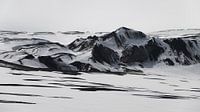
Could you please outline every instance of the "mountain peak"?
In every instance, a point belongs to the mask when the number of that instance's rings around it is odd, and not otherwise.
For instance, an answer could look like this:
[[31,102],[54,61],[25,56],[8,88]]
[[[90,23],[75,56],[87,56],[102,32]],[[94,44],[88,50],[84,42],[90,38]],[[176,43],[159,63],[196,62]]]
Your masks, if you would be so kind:
[[118,34],[119,33],[123,33],[131,31],[133,32],[137,32],[138,31],[125,27],[121,27],[117,29],[114,31],[114,32]]
[[115,31],[120,30],[132,30],[129,28],[125,27],[121,27],[119,28]]
[[131,39],[141,38],[145,38],[146,36],[146,34],[140,31],[135,30],[125,27],[121,27],[119,28],[113,32],[116,33],[117,36],[122,37],[131,38],[129,39],[133,38]]

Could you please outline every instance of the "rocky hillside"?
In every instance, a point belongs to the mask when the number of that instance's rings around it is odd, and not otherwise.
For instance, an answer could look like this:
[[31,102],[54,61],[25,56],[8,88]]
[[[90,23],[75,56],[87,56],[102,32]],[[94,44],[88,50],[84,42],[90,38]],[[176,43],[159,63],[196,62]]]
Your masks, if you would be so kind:
[[[190,33],[176,33],[173,36],[170,32],[172,31],[164,31],[156,33],[148,34],[144,34],[143,32],[130,29],[128,28],[122,27],[112,32],[98,36],[93,35],[86,38],[79,38],[75,40],[71,43],[67,45],[63,45],[57,42],[52,42],[45,39],[36,38],[32,35],[33,38],[19,37],[10,38],[9,35],[0,35],[0,65],[8,67],[15,69],[34,70],[46,70],[50,71],[73,72],[101,72],[124,73],[138,70],[134,67],[152,67],[156,64],[167,65],[167,66],[188,65],[195,64],[200,62],[200,30]],[[19,33],[12,32],[12,35],[18,35]]]

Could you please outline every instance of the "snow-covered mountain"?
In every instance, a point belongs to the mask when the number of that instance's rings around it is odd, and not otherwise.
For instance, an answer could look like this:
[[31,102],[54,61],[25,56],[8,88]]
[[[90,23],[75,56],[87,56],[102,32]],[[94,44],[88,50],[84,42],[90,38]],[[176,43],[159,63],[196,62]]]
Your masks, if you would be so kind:
[[[155,32],[147,34],[134,30],[123,27],[109,33],[102,32],[96,33],[82,32],[78,31],[58,32],[36,32],[32,33],[26,32],[4,31],[0,31],[0,69],[1,73],[0,78],[0,108],[1,112],[38,112],[42,111],[53,112],[66,112],[66,110],[72,112],[108,112],[130,112],[134,111],[141,112],[196,112],[200,110],[199,106],[200,102],[200,77],[199,79],[200,70],[199,58],[199,39],[198,30],[170,30]],[[120,75],[112,74],[113,73],[120,73]],[[121,73],[128,73],[122,76]],[[94,73],[85,73],[87,72],[96,72]]]
[[[195,29],[183,30],[170,30],[155,32],[148,34],[144,34],[143,32],[130,29],[128,28],[122,27],[110,33],[105,33],[98,35],[85,33],[85,32],[74,31],[53,33],[54,32],[37,32],[32,34],[25,32],[18,32],[0,31],[0,65],[16,69],[33,70],[57,71],[66,72],[104,72],[123,73],[139,71],[136,67],[141,67],[143,68],[152,67],[157,64],[161,64],[165,66],[188,65],[195,64],[200,62],[200,30]],[[69,36],[80,35],[72,42],[64,41],[58,42],[51,38],[59,38],[60,35],[62,35],[60,40],[65,40]]]

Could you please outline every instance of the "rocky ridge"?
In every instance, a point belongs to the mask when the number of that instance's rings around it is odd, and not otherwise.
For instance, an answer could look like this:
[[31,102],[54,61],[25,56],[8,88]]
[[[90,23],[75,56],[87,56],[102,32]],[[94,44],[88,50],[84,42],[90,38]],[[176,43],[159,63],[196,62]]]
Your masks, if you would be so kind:
[[[75,40],[71,43],[67,45],[63,45],[59,43],[37,38],[12,38],[1,36],[0,41],[1,46],[0,55],[0,65],[13,68],[18,69],[28,68],[28,70],[47,70],[51,71],[72,72],[95,72],[118,73],[136,72],[141,71],[134,67],[152,67],[156,64],[160,64],[170,66],[184,65],[188,65],[195,64],[200,62],[200,37],[199,33],[186,34],[182,35],[176,36],[176,38],[169,38],[165,37],[159,38],[161,36],[155,34],[151,35],[138,31],[123,27],[122,27],[110,33],[99,36],[89,36],[86,38],[79,38]],[[12,31],[12,35],[15,34],[19,34]]]

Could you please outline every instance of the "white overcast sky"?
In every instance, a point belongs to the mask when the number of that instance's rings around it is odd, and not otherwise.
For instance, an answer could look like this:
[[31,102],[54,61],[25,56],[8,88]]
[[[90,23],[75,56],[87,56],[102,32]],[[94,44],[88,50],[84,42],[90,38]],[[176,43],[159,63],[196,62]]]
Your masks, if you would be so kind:
[[121,26],[125,26],[134,29],[143,31],[148,32],[166,29],[183,28],[200,28],[200,0],[0,0],[0,30],[4,30],[43,31],[64,31],[71,30],[94,31],[111,31]]

